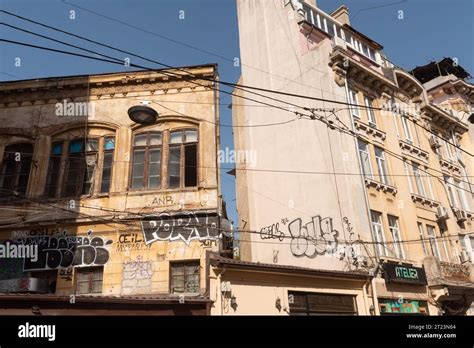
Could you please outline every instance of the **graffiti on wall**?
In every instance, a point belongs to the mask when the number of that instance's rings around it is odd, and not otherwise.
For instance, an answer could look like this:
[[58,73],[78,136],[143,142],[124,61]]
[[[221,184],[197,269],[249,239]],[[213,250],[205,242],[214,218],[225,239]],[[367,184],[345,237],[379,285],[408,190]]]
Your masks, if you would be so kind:
[[305,256],[310,258],[314,258],[318,255],[330,254],[335,253],[337,249],[339,232],[333,228],[332,218],[321,218],[321,216],[314,216],[311,222],[306,223],[303,227],[302,219],[298,218],[289,223],[288,228],[291,237],[290,248],[294,256],[299,257]]
[[165,206],[171,206],[175,204],[172,196],[168,195],[164,195],[166,196],[154,197],[154,198],[152,202],[152,205]]
[[156,216],[148,217],[147,220],[142,221],[142,229],[145,241],[147,245],[157,241],[176,241],[181,240],[188,245],[193,240],[219,239],[220,235],[218,228],[218,217],[207,213],[195,212],[180,212],[179,214],[173,215],[166,213],[162,213]]
[[323,218],[317,214],[311,221],[304,224],[301,218],[297,218],[291,221],[286,218],[281,219],[281,224],[287,226],[288,234],[285,234],[279,222],[260,229],[260,235],[261,239],[276,239],[282,242],[285,238],[289,241],[291,253],[296,257],[303,257],[314,258],[319,255],[332,254],[336,252],[338,248],[338,242],[339,232],[333,226],[333,220],[329,217]]
[[59,270],[59,275],[62,280],[67,281],[72,281],[73,273],[73,268],[71,267],[69,268],[63,268]]
[[17,230],[12,232],[11,234],[11,238],[14,239],[23,238],[31,236],[51,236],[60,235],[61,233],[65,234],[68,233],[64,230],[56,227],[51,228],[49,227],[38,227],[40,228],[36,228],[25,230]]
[[17,239],[17,243],[25,245],[38,245],[38,257],[36,261],[29,259],[24,259],[24,271],[41,270],[48,270],[64,268],[68,268],[74,266],[98,266],[106,264],[109,259],[109,253],[107,246],[111,244],[113,240],[106,240],[98,236],[92,236],[93,231],[89,230],[86,236],[69,236],[64,233],[57,236],[36,236]]
[[143,260],[142,256],[137,256],[135,260],[128,260],[123,263],[123,279],[150,279],[153,273],[152,268],[152,262]]
[[148,250],[150,247],[150,245],[147,245],[144,240],[143,237],[136,233],[125,233],[119,235],[118,241],[116,245],[116,251],[119,252],[131,251]]
[[152,285],[153,266],[151,261],[147,261],[143,260],[142,256],[138,256],[133,260],[129,259],[123,263],[122,288],[122,294],[144,294],[149,293]]

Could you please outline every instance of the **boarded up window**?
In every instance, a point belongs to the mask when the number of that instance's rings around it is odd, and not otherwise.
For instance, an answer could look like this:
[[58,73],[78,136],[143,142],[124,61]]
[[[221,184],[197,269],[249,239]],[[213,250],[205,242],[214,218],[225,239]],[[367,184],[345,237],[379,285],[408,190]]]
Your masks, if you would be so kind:
[[296,292],[289,292],[290,315],[357,315],[355,296],[349,295],[331,294]]

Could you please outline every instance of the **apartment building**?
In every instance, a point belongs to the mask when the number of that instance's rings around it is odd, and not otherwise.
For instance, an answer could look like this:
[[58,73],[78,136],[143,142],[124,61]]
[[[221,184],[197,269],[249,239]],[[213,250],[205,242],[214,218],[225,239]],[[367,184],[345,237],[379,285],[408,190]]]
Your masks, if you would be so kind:
[[[472,231],[472,189],[469,184],[472,156],[455,157],[456,146],[470,149],[467,120],[439,104],[458,99],[452,92],[449,98],[433,97],[434,89],[409,72],[392,64],[383,53],[383,46],[351,26],[347,8],[343,5],[329,15],[318,8],[315,1],[240,1],[238,7],[242,62],[242,84],[313,97],[314,100],[278,97],[283,102],[288,101],[288,110],[318,110],[329,123],[301,119],[280,127],[251,127],[263,123],[276,123],[290,119],[291,115],[283,111],[234,105],[234,125],[245,127],[235,129],[236,149],[258,150],[259,160],[255,168],[243,163],[237,167],[237,201],[240,228],[256,232],[242,233],[241,253],[242,261],[324,270],[368,273],[372,281],[359,283],[360,296],[365,296],[366,309],[354,312],[360,314],[416,314],[433,315],[465,313],[472,300],[473,265],[465,259],[468,231]],[[326,286],[314,287],[309,283],[302,289],[293,289],[290,282],[282,285],[263,277],[261,286],[265,286],[274,308],[273,293],[280,290],[279,298],[285,299],[296,290],[305,298],[299,304],[309,306],[309,298],[344,292],[342,284],[320,283]],[[341,248],[338,253],[318,253],[318,236],[325,233],[319,221],[328,216],[331,230],[336,231],[339,244],[355,248]],[[472,85],[455,80],[463,99],[472,98]],[[313,223],[305,225],[305,220],[311,221],[309,209],[315,213]],[[286,303],[287,314],[299,312]],[[285,239],[291,250],[285,250]]]
[[24,258],[14,257],[0,258],[0,314],[141,314],[208,314],[210,305],[206,258],[209,251],[220,252],[222,248],[222,237],[229,227],[220,193],[217,154],[219,143],[219,129],[218,94],[215,81],[218,77],[215,64],[174,69],[63,77],[7,82],[0,83],[0,186],[1,190],[0,237],[3,246],[37,246],[37,256]]

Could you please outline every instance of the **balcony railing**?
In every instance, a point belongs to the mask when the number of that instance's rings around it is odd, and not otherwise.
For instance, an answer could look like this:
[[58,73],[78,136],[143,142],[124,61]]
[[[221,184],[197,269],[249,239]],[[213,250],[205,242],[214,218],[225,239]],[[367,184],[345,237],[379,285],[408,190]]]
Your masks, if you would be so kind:
[[302,6],[305,18],[311,24],[327,34],[332,38],[337,37],[345,42],[348,47],[364,56],[376,64],[378,64],[376,56],[377,51],[370,47],[366,43],[362,42],[343,29],[342,25],[333,20],[329,15],[303,2]]

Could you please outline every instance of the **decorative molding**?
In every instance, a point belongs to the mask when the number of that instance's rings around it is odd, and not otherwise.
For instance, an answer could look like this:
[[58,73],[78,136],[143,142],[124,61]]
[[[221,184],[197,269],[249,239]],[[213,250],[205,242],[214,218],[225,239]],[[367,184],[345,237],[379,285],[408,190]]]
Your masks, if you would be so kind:
[[377,191],[381,191],[385,193],[390,193],[394,195],[396,195],[398,191],[396,187],[368,178],[365,178],[365,183],[368,188],[372,187],[376,189]]
[[440,206],[441,205],[440,202],[421,196],[417,195],[418,194],[411,193],[411,198],[414,203],[419,203],[424,206],[428,206],[431,208],[436,208]]
[[399,140],[399,145],[402,150],[408,152],[408,154],[413,155],[414,155],[418,158],[427,162],[429,158],[429,152],[426,151],[414,145],[402,140]]

